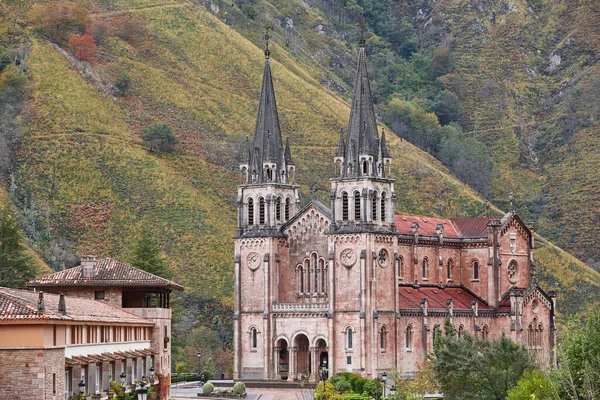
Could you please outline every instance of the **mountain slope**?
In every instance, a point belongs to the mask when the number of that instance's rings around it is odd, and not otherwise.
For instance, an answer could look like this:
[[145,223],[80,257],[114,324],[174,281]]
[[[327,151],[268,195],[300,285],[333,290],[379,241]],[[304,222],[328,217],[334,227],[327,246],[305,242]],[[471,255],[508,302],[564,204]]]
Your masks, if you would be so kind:
[[[27,105],[26,127],[15,163],[13,200],[36,229],[28,233],[46,260],[59,260],[58,253],[87,254],[127,259],[143,225],[147,226],[162,246],[175,279],[186,286],[187,293],[231,304],[236,175],[233,155],[244,136],[252,133],[263,64],[262,50],[216,16],[194,3],[157,1],[114,1],[108,11],[99,3],[88,3],[98,21],[121,15],[134,15],[142,18],[149,32],[144,46],[134,45],[114,35],[108,36],[91,68],[98,80],[110,86],[124,70],[133,77],[132,95],[121,99],[106,95],[54,46],[33,33],[23,33],[32,43],[28,62],[30,95]],[[289,136],[297,169],[298,182],[304,190],[315,181],[327,192],[339,127],[345,127],[350,109],[341,95],[322,86],[319,61],[291,53],[276,41],[272,46],[272,66],[283,134]],[[391,135],[388,145],[394,158],[393,175],[397,180],[397,211],[424,215],[465,216],[479,214],[482,200],[431,156]],[[590,295],[599,293],[600,275],[552,245],[539,243],[540,276],[559,291],[559,300],[568,313],[585,310],[587,303],[569,300],[582,293],[576,286],[584,287]],[[147,152],[140,138],[141,129],[161,120],[169,123],[181,141],[178,154],[161,156]],[[290,2],[312,22],[324,18],[318,10]],[[16,21],[24,15],[25,9],[10,14]],[[354,57],[352,46],[343,57]]]

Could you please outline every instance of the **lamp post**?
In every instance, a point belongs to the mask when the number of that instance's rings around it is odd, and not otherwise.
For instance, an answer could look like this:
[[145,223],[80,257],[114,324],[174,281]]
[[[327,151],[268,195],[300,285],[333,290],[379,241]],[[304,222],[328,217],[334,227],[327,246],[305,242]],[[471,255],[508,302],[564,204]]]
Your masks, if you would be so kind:
[[83,379],[81,379],[78,385],[80,395],[84,394],[85,392],[85,383]]
[[137,400],[147,400],[148,389],[145,387],[145,383],[143,380],[141,383],[140,381],[140,386],[136,391],[137,396]]
[[390,396],[391,394],[392,398],[394,398],[396,390],[396,388],[395,384],[391,384],[393,385],[390,388]]
[[124,371],[120,374],[120,379],[121,385],[124,389],[126,385],[126,375]]
[[154,382],[154,377],[155,379],[154,374],[155,370],[154,365],[152,365],[149,370],[150,374],[150,380],[153,384]]
[[383,391],[383,396],[384,400],[387,396],[386,395],[386,389],[387,377],[387,373],[384,371],[382,374],[381,383],[382,381]]
[[321,381],[323,381],[327,380],[327,372],[328,374],[327,365],[327,359],[325,358],[324,357],[323,362],[321,367],[321,371],[320,375]]
[[202,354],[200,353],[202,352],[197,352],[198,368],[198,373],[200,374],[202,372],[201,369],[201,362],[200,362]]

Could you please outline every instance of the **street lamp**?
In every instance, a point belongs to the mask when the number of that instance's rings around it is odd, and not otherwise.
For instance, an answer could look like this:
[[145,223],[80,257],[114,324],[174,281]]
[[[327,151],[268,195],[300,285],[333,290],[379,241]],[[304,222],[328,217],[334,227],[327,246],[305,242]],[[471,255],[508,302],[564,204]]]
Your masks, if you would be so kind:
[[85,393],[85,386],[86,386],[83,379],[81,379],[78,385],[80,395]]
[[383,391],[383,396],[384,400],[387,396],[386,395],[386,389],[387,377],[387,373],[384,371],[382,374],[381,383],[382,381]]
[[320,377],[322,382],[323,381],[327,380],[327,375],[328,371],[327,368],[327,358],[324,358],[322,364],[321,368],[321,372]]
[[151,382],[154,382],[154,374],[155,370],[154,365],[152,365],[149,370],[150,374],[150,378]]
[[203,372],[201,370],[201,365],[200,360],[202,355],[201,352],[197,352],[198,368],[198,373],[199,373]]
[[393,385],[390,388],[390,394],[392,397],[393,398],[395,394],[396,390],[396,388],[395,384],[391,384]]
[[146,388],[145,387],[145,383],[143,380],[141,383],[140,381],[140,386],[136,391],[137,396],[137,400],[147,400],[148,389]]
[[124,371],[120,374],[120,379],[121,385],[124,389],[126,385],[126,375]]

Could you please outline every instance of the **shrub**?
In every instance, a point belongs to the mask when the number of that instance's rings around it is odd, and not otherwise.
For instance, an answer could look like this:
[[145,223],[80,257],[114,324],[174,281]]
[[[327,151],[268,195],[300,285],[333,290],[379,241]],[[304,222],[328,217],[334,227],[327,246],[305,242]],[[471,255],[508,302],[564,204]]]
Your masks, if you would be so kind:
[[140,16],[127,14],[128,15],[122,15],[112,18],[111,24],[113,27],[115,35],[121,39],[132,45],[139,45],[146,41],[148,36],[146,21]]
[[364,385],[364,395],[366,395],[371,398],[375,398],[373,399],[378,400],[381,398],[382,394],[382,384],[377,380],[368,380]]
[[335,390],[339,392],[343,392],[344,393],[352,390],[352,386],[351,383],[345,380],[340,380],[334,386]]
[[247,16],[249,18],[253,20],[255,19],[258,13],[255,6],[251,5],[247,5],[249,6],[244,7],[244,12]]
[[121,74],[117,80],[114,85],[116,95],[124,97],[128,94],[132,84],[132,79],[130,75],[126,72],[125,72]]
[[209,394],[213,392],[214,390],[214,386],[212,383],[208,382],[203,385],[202,390],[203,394]]
[[76,58],[82,61],[91,61],[95,59],[97,55],[97,47],[94,39],[91,35],[85,34],[87,35],[75,36],[71,37],[69,41],[72,47]]
[[75,4],[68,2],[54,2],[47,5],[35,4],[29,13],[28,18],[32,23],[35,29],[44,36],[58,43],[63,43],[67,41],[72,34],[77,33],[81,34],[85,32],[85,28],[89,18],[87,10]]
[[549,378],[542,372],[538,370],[526,371],[523,376],[518,382],[517,385],[508,391],[507,395],[508,400],[535,399],[552,400],[559,400],[557,389]]
[[236,382],[233,387],[233,393],[239,395],[246,393],[246,388],[244,383],[240,381],[238,382]]
[[150,152],[173,152],[175,147],[180,141],[173,135],[169,126],[166,123],[162,122],[153,125],[144,129],[142,134],[142,138],[149,148]]

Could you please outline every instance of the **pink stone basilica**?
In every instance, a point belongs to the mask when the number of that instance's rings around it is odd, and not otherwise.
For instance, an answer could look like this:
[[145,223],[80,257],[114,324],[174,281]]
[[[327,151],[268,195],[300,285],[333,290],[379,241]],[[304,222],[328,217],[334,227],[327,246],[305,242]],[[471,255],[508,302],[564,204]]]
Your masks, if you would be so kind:
[[394,180],[390,173],[391,158],[383,131],[378,132],[367,69],[365,47],[361,40],[349,123],[346,132],[340,132],[339,145],[333,157],[337,174],[330,179],[330,204],[326,205],[314,198],[300,209],[299,189],[293,182],[295,167],[289,144],[282,141],[269,57],[267,50],[254,136],[241,149],[240,161],[243,183],[238,186],[238,220],[235,241],[234,356],[234,378],[242,380],[318,380],[321,368],[326,365],[329,375],[350,370],[370,379],[395,370],[410,377],[433,348],[434,336],[448,318],[460,336],[466,333],[495,340],[503,334],[526,347],[541,364],[548,366],[555,364],[556,329],[555,325],[556,295],[537,286],[532,250],[534,246],[533,226],[522,221],[514,210],[500,216],[446,219],[395,214]]

